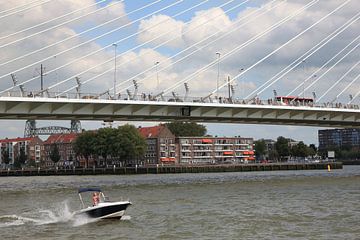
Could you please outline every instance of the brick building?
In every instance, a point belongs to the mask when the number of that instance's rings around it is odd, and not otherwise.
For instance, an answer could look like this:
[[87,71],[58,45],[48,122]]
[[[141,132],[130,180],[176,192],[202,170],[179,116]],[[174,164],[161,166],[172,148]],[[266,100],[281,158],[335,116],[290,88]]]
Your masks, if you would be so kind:
[[158,125],[160,126],[148,127],[139,127],[138,129],[141,135],[146,139],[147,144],[147,148],[144,159],[140,161],[144,164],[176,164],[176,154],[175,137],[168,128],[164,125]]
[[1,165],[4,165],[4,154],[8,154],[9,164],[14,164],[15,159],[20,156],[21,149],[23,150],[26,156],[26,161],[35,161],[35,163],[39,164],[43,161],[44,157],[44,152],[43,141],[38,137],[30,137],[26,138],[18,138],[8,139],[8,138],[0,140],[0,161]]
[[58,163],[59,166],[67,166],[75,164],[75,159],[76,157],[73,148],[73,143],[76,139],[78,134],[74,133],[69,133],[71,134],[58,134],[50,135],[46,141],[44,143],[45,165],[45,166],[49,167],[50,166],[54,166],[54,162],[52,161],[50,157],[52,149],[52,147],[55,143],[58,148],[60,157],[60,159]]

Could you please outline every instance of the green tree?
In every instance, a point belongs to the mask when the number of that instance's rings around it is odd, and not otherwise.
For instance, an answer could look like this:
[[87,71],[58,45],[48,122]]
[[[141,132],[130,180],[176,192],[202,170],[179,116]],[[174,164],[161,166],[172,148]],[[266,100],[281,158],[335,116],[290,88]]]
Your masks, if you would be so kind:
[[207,132],[207,131],[206,127],[200,124],[198,124],[194,122],[184,122],[176,121],[174,122],[166,123],[166,125],[169,129],[176,137],[189,136],[205,136]]
[[4,162],[7,166],[10,162],[9,152],[7,148],[3,150],[2,152],[2,156],[3,164]]
[[293,146],[291,150],[291,154],[296,157],[301,157],[306,158],[304,157],[308,156],[308,148],[301,140],[297,145]]
[[15,157],[14,162],[14,167],[17,168],[21,168],[21,166],[25,164],[27,157],[25,154],[25,152],[24,148],[20,148],[19,155]]
[[83,131],[76,139],[73,144],[73,149],[77,156],[84,157],[86,161],[85,165],[87,165],[84,167],[88,167],[89,163],[89,159],[91,156],[96,154],[96,136],[97,134],[93,131]]
[[117,140],[114,145],[114,152],[116,152],[117,156],[119,156],[121,160],[125,160],[125,164],[130,158],[137,159],[145,154],[145,153],[147,146],[146,140],[142,137],[138,130],[135,126],[126,124],[127,125],[120,126],[118,127]]
[[102,156],[106,164],[109,156],[116,157],[116,150],[114,146],[118,140],[117,137],[118,129],[110,128],[102,128],[97,131],[96,136],[96,141],[95,148],[96,154]]
[[25,163],[27,159],[27,155],[25,154],[25,150],[24,148],[20,148],[20,150],[19,161],[21,165],[25,164]]
[[279,136],[275,144],[275,148],[280,158],[280,160],[284,160],[284,158],[290,155],[290,152],[289,141],[285,138],[281,136]]
[[255,153],[257,158],[261,160],[266,153],[266,144],[264,140],[262,139],[254,142],[255,146],[254,147]]
[[61,158],[57,144],[53,143],[50,147],[50,156],[49,156],[50,158],[55,164],[58,163]]

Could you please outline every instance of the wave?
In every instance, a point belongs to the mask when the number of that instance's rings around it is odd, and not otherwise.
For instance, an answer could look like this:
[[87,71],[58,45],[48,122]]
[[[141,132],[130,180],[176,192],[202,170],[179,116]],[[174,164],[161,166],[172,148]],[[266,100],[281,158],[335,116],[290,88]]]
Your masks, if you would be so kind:
[[[13,214],[14,215],[6,215],[0,216],[0,228],[18,226],[27,224],[32,225],[62,224],[68,224],[74,227],[76,227],[91,223],[98,221],[99,220],[95,219],[89,218],[83,215],[79,216],[74,214],[70,209],[66,200],[63,202],[56,205],[51,209],[45,209],[35,210],[22,216]],[[123,216],[120,220],[126,221],[132,218],[129,216]]]
[[[47,209],[43,210],[36,210],[32,212],[28,213],[23,216],[14,214],[10,215],[6,215],[0,216],[0,228],[7,227],[25,225],[23,224],[43,225],[57,223],[65,223],[71,221],[73,217],[73,215],[68,206],[66,201],[56,206],[51,210]],[[30,216],[24,216],[26,215],[32,215]]]

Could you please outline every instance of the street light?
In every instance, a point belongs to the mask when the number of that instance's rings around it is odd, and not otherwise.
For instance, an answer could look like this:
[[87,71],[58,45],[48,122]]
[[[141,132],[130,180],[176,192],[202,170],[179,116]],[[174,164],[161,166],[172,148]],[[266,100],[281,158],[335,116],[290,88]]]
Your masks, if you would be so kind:
[[114,84],[113,88],[114,88],[113,98],[116,99],[116,72],[117,68],[116,64],[117,60],[117,44],[115,43],[113,44],[114,48]]
[[[243,88],[245,84],[244,83],[243,85],[241,80],[239,84],[240,90],[240,94],[239,92],[240,96],[241,98]],[[244,71],[244,68],[242,68],[238,70],[239,74],[238,72],[238,77],[241,73],[242,72]],[[245,93],[245,88],[244,90],[244,95]]]
[[158,67],[159,62],[160,63],[158,60],[156,63],[155,61],[156,72],[157,86],[158,89],[159,87],[159,78]]
[[[304,60],[302,60],[304,71],[305,77],[306,75],[306,61]],[[303,98],[305,98],[305,86],[306,78],[304,78],[303,87]]]
[[216,92],[218,98],[219,85],[220,71],[220,60],[221,54],[220,52],[216,52],[216,54],[218,57],[218,62],[217,66],[218,65],[217,79],[217,83]]

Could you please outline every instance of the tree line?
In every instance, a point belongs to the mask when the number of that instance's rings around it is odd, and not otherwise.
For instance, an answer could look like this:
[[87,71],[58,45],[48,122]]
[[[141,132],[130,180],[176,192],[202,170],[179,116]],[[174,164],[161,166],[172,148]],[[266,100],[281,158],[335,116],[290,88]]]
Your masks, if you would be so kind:
[[[96,159],[101,157],[104,163],[107,164],[109,160],[116,160],[125,163],[130,159],[136,159],[142,157],[145,153],[147,146],[146,140],[141,136],[138,130],[135,126],[126,124],[117,128],[102,128],[96,131],[84,131],[77,137],[73,145],[73,148],[76,155],[85,159],[86,161],[86,166],[89,166],[89,158]],[[96,160],[94,164],[98,164]]]
[[305,158],[309,156],[314,157],[317,153],[317,147],[313,144],[307,145],[301,141],[296,144],[297,145],[290,146],[290,140],[282,136],[279,136],[276,141],[272,149],[268,149],[268,148],[264,139],[259,140],[255,141],[255,152],[257,159],[261,160],[265,159],[283,161],[287,160],[292,157],[299,158]]

